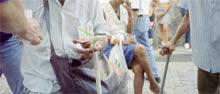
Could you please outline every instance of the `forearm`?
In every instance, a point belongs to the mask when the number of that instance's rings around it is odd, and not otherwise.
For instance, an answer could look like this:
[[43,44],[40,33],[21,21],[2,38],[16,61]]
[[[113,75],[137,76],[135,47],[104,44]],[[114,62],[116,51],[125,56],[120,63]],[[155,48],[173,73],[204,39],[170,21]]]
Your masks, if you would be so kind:
[[135,25],[138,15],[138,11],[133,11],[132,15],[133,13],[133,21],[134,25]]
[[187,30],[189,29],[190,25],[189,19],[189,15],[188,10],[180,23],[174,36],[171,40],[172,43],[176,44],[176,43]]
[[168,13],[172,6],[172,3],[169,3],[165,10],[162,12],[162,15],[166,15],[164,14]]
[[127,33],[129,34],[132,34],[133,32],[134,25],[134,21],[133,17],[134,16],[128,18]]
[[23,33],[27,32],[27,28],[28,26],[27,21],[24,14],[23,8],[21,4],[20,0],[10,0],[3,3],[0,3],[0,15],[1,13],[0,17],[1,21],[0,19],[0,29],[5,32],[14,33],[18,34],[19,33]]

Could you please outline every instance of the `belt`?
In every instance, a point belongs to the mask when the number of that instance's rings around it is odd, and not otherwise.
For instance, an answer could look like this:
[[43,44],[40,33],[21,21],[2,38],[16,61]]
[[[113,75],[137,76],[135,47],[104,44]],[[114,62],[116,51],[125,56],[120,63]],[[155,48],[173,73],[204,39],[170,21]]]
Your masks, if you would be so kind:
[[8,40],[12,37],[12,34],[0,32],[0,43],[2,43]]

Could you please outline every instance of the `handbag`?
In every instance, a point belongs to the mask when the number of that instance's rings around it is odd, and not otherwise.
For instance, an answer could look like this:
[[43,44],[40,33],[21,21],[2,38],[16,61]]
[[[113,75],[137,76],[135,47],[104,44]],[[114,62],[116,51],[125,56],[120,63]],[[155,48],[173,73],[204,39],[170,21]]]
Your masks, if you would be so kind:
[[[44,0],[44,11],[46,23],[47,26],[50,39],[51,49],[51,55],[50,62],[53,69],[57,78],[59,84],[61,88],[61,92],[64,94],[95,94],[99,93],[110,94],[115,94],[114,91],[116,91],[121,82],[119,76],[121,69],[116,66],[113,64],[109,63],[108,59],[102,54],[98,55],[98,57],[96,53],[96,62],[95,60],[96,67],[90,68],[85,68],[81,67],[82,63],[78,60],[76,59],[72,59],[72,63],[69,62],[71,61],[67,58],[57,56],[54,50],[54,48],[52,44],[52,40],[50,35],[49,12],[49,7],[48,0]],[[99,77],[96,77],[97,73],[101,74],[100,75],[100,82],[97,82]],[[100,91],[97,84],[96,86],[96,83],[100,83],[101,88]],[[99,68],[99,70],[96,69]]]

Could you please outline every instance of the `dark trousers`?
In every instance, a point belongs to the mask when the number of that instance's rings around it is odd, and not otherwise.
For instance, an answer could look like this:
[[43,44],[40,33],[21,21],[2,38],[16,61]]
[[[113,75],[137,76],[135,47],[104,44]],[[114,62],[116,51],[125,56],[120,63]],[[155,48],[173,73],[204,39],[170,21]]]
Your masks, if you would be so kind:
[[199,94],[220,94],[219,90],[220,88],[220,73],[213,73],[205,71],[199,68],[198,69],[198,82],[197,82]]

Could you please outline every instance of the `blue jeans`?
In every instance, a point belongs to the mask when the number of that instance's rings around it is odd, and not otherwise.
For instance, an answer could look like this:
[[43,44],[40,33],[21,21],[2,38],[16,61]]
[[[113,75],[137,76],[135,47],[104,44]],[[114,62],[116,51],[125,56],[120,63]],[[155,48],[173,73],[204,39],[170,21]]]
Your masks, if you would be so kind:
[[148,36],[149,38],[153,38],[154,31],[153,28],[149,28],[148,32]]
[[147,16],[140,16],[142,17],[138,17],[135,25],[134,32],[136,39],[138,42],[145,46],[147,53],[149,57],[149,59],[152,69],[154,77],[159,77],[159,75],[158,66],[157,66],[155,58],[149,42],[148,33],[148,32],[150,25],[149,17]]
[[188,30],[185,34],[185,43],[190,43],[190,29],[188,29]]
[[23,47],[21,43],[16,36],[12,36],[10,39],[2,43],[0,43],[0,78],[2,74],[4,74],[7,80],[9,86],[13,93],[14,94],[22,94],[23,86],[23,79],[20,68],[21,63],[22,53]]

